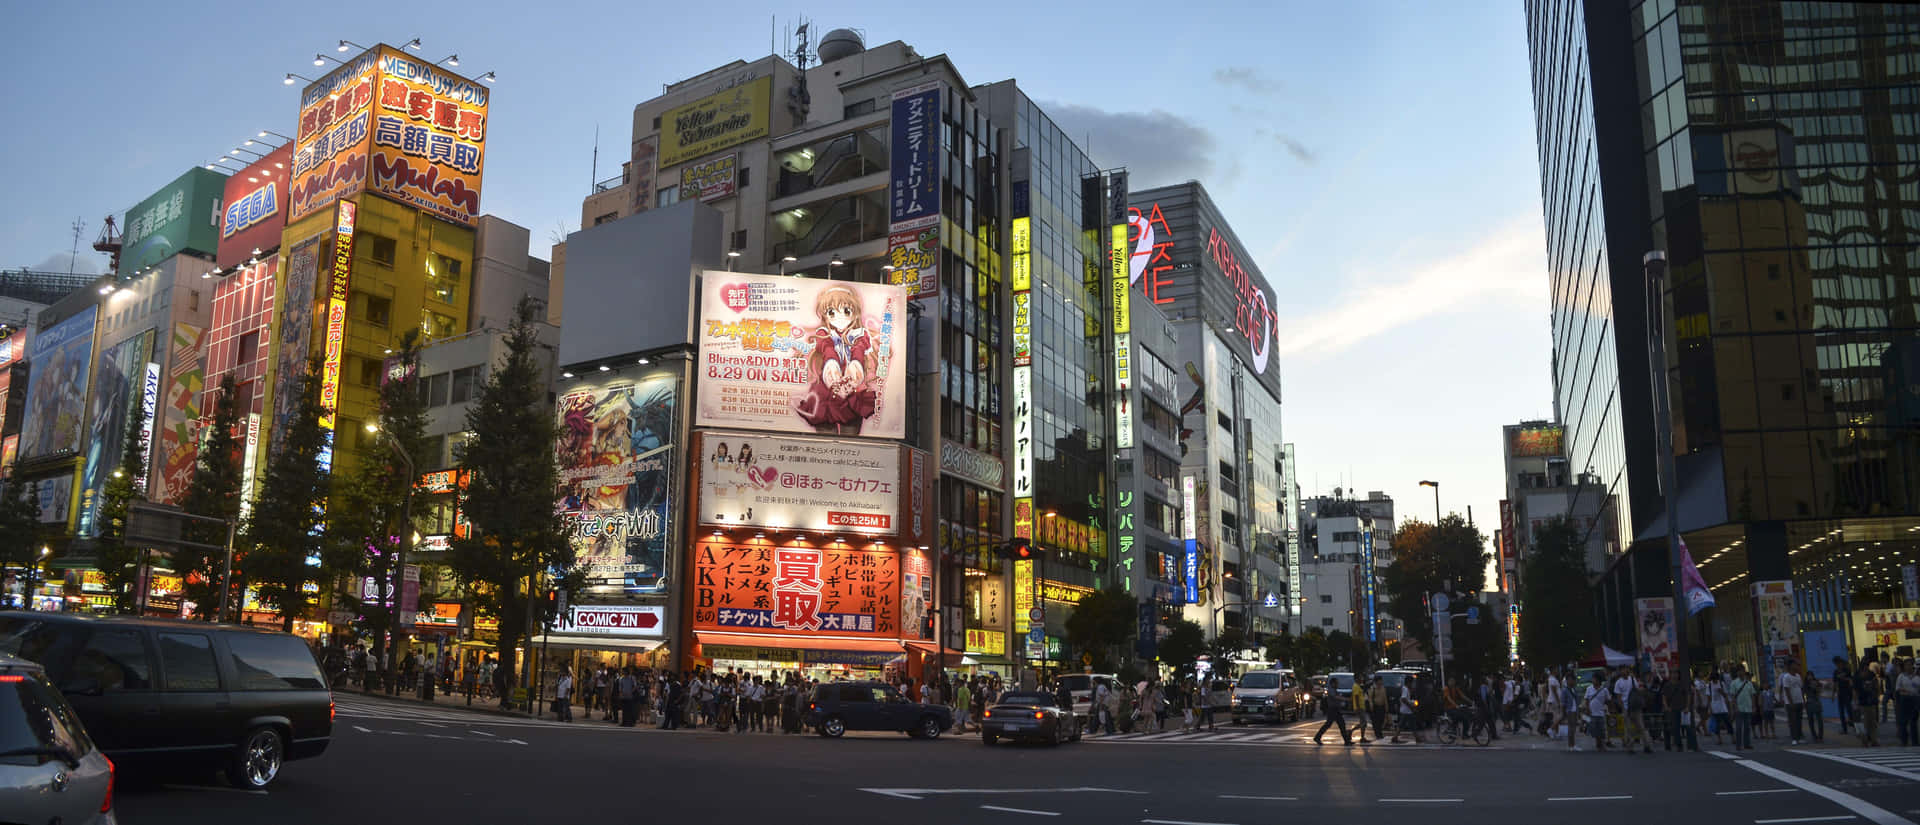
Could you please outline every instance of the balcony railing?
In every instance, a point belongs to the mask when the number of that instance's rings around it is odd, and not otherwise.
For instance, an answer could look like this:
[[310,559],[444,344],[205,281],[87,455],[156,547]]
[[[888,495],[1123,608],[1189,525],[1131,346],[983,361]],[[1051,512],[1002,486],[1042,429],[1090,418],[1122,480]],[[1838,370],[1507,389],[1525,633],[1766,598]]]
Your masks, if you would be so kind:
[[628,182],[624,173],[622,176],[618,176],[599,182],[594,185],[594,193],[598,194],[624,185]]
[[839,200],[816,215],[806,233],[777,242],[774,247],[774,256],[804,257],[886,236],[887,229],[885,204],[860,195]]
[[776,198],[785,197],[865,176],[886,169],[887,149],[870,134],[863,131],[840,136],[829,141],[806,168],[790,168],[783,163],[776,187]]

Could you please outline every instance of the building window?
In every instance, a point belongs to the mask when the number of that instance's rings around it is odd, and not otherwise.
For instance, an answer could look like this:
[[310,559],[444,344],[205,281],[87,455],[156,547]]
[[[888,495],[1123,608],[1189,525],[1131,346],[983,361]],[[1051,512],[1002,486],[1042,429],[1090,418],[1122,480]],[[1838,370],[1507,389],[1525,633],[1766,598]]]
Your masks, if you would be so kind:
[[369,235],[369,254],[372,261],[390,267],[394,265],[396,259],[397,243],[396,239],[378,235]]
[[382,360],[361,357],[356,359],[358,363],[358,373],[357,378],[360,385],[369,387],[378,386],[383,366]]
[[376,326],[384,328],[390,324],[392,305],[392,299],[380,296],[367,295],[365,315],[368,322]]
[[1330,595],[1326,595],[1324,594],[1319,597],[1322,604],[1331,604],[1333,601],[1333,597]]
[[455,321],[452,317],[431,311],[422,311],[422,331],[428,339],[434,339],[452,336],[456,328]]
[[452,371],[449,402],[455,404],[465,403],[476,397],[481,380],[481,367],[476,365]]
[[594,226],[602,225],[618,219],[620,214],[616,211],[597,216],[593,222]]
[[679,191],[677,186],[669,186],[658,191],[656,203],[657,207],[663,207],[672,205],[678,202]]
[[258,356],[260,337],[266,334],[264,330],[257,334],[245,334],[237,337],[238,356],[236,362],[240,366],[250,365]]
[[430,407],[442,406],[448,403],[450,384],[450,375],[446,373],[438,373],[421,380],[422,390],[426,398],[425,404]]
[[200,308],[200,292],[196,290],[189,290],[189,311],[198,311]]
[[1330,617],[1323,617],[1321,621],[1322,627],[1332,627],[1334,624],[1334,619]]
[[876,103],[874,99],[870,98],[847,104],[843,110],[843,118],[851,118],[871,113],[876,110]]
[[442,255],[436,255],[435,260],[438,265],[429,269],[427,283],[431,297],[440,302],[452,304],[457,302],[458,288],[461,281],[461,261]]

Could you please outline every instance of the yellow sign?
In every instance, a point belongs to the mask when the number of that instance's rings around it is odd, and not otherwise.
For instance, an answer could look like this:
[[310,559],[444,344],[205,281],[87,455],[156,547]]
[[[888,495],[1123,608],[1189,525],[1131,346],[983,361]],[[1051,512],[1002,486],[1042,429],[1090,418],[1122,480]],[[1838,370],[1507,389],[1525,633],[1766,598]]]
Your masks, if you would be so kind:
[[766,76],[669,110],[661,116],[660,164],[672,166],[767,135],[769,130],[772,77]]
[[443,219],[467,226],[475,225],[481,213],[479,205],[491,91],[488,86],[391,47],[380,47],[378,62],[380,77],[372,113],[368,188]]
[[338,201],[331,284],[329,291],[327,324],[320,396],[321,413],[320,424],[324,429],[333,430],[336,425],[344,350],[345,325],[347,317],[357,206],[354,202],[342,199]]
[[1039,584],[1041,601],[1068,604],[1077,604],[1082,598],[1094,592],[1089,588],[1046,580],[1041,580]]
[[1014,593],[1014,628],[1017,636],[1026,636],[1031,626],[1030,613],[1036,605],[1035,590],[1034,561],[1028,559],[1013,561]]
[[1129,283],[1128,274],[1130,260],[1127,241],[1127,228],[1125,224],[1115,225],[1112,235],[1111,261],[1112,331],[1116,334],[1130,333]]
[[966,632],[966,642],[965,649],[967,653],[994,656],[1005,656],[1005,633],[1001,631],[996,631],[968,628]]
[[1030,251],[1031,233],[1029,217],[1017,217],[1012,219],[1011,239],[1012,243],[1011,288],[1015,293],[1031,290],[1031,258]]

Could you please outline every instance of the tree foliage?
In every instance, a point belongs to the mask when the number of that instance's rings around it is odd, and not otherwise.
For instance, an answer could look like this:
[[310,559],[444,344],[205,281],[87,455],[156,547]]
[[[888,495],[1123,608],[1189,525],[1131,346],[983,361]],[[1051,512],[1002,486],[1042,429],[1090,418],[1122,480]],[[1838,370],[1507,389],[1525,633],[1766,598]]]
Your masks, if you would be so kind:
[[[182,510],[191,514],[237,523],[241,501],[244,440],[241,397],[231,372],[222,379],[213,414],[201,442],[191,481],[181,501]],[[185,600],[193,602],[195,618],[215,619],[220,609],[220,587],[226,555],[216,548],[224,546],[228,530],[220,524],[186,521],[181,538],[207,547],[180,546],[171,556],[170,566],[182,577]],[[228,598],[237,604],[241,587]]]
[[1083,653],[1091,655],[1095,672],[1114,672],[1119,663],[1130,658],[1127,653],[1137,625],[1138,600],[1116,587],[1085,594],[1066,621],[1067,642],[1075,660]]
[[[345,581],[340,601],[362,618],[362,628],[373,632],[375,648],[383,652],[399,612],[389,606],[396,601],[401,580],[393,575],[401,542],[410,542],[414,527],[408,523],[409,496],[421,470],[433,469],[426,432],[428,412],[418,375],[419,343],[417,330],[406,331],[394,359],[399,373],[385,377],[378,391],[376,435],[363,441],[353,473],[340,479],[335,486],[336,502],[329,507],[329,532],[339,537],[328,565],[330,574]],[[386,589],[379,598],[363,601],[358,587],[350,585],[364,575],[372,578]]]
[[1298,636],[1290,635],[1280,637],[1272,641],[1267,648],[1267,656],[1302,676],[1318,674],[1328,671],[1330,645],[1328,635],[1320,627],[1310,627]]
[[103,486],[97,523],[99,532],[96,538],[98,550],[97,565],[108,591],[113,595],[115,613],[129,613],[138,608],[142,549],[127,542],[124,537],[129,506],[133,500],[146,500],[139,487],[146,475],[147,462],[141,433],[148,417],[140,406],[134,404],[123,439],[123,449],[119,464]]
[[1450,582],[1454,594],[1477,592],[1485,586],[1485,569],[1492,555],[1484,549],[1486,537],[1456,514],[1444,517],[1438,526],[1415,520],[1402,523],[1392,543],[1396,557],[1393,564],[1385,568],[1385,590],[1389,599],[1389,612],[1404,622],[1406,634],[1423,642],[1431,639],[1433,627],[1424,599],[1428,594],[1445,590],[1444,583]]
[[1526,559],[1521,587],[1520,654],[1530,663],[1549,666],[1579,661],[1596,647],[1598,636],[1593,609],[1593,598],[1587,575],[1585,547],[1578,529],[1563,517],[1556,517],[1534,533],[1533,549]]
[[1157,650],[1159,660],[1174,670],[1176,680],[1182,680],[1195,673],[1195,665],[1199,656],[1208,652],[1208,644],[1201,626],[1195,622],[1175,618],[1165,623],[1171,632],[1158,641]]
[[290,631],[296,619],[304,618],[313,600],[305,586],[317,580],[320,570],[308,562],[329,549],[325,530],[319,524],[319,513],[329,491],[329,477],[319,462],[329,443],[329,433],[320,425],[319,379],[317,365],[312,365],[291,390],[297,394],[295,413],[287,421],[278,452],[270,457],[265,477],[245,525],[245,567],[263,602],[273,606],[281,616],[283,629]]
[[522,299],[505,337],[506,353],[482,385],[467,414],[467,428],[473,434],[460,451],[460,465],[471,474],[465,505],[473,528],[471,536],[454,541],[447,560],[480,613],[499,618],[498,660],[508,684],[513,684],[513,651],[527,633],[527,579],[572,568],[574,559],[554,507],[558,479],[555,464],[556,429],[536,353],[539,348],[535,301]]
[[24,569],[35,566],[39,560],[39,549],[42,545],[42,526],[39,520],[38,492],[35,486],[15,477],[6,480],[0,494],[0,568]]

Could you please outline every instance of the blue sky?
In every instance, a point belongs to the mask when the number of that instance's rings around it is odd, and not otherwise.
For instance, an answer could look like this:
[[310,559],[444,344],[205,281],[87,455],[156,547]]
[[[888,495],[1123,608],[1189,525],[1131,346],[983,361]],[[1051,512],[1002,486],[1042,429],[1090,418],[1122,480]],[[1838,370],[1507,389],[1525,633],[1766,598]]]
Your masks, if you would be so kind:
[[1130,167],[1135,189],[1195,177],[1205,182],[1279,295],[1286,437],[1298,446],[1303,488],[1385,490],[1409,513],[1431,514],[1431,493],[1417,481],[1438,478],[1445,510],[1472,508],[1481,526],[1498,521],[1500,424],[1550,416],[1548,303],[1523,17],[1520,3],[859,3],[824,0],[799,9],[752,3],[549,3],[29,4],[8,13],[14,36],[0,109],[0,267],[64,265],[74,219],[85,220],[84,250],[107,213],[118,214],[190,166],[207,162],[262,129],[292,133],[298,87],[281,85],[285,71],[318,76],[311,58],[343,38],[365,44],[422,37],[429,59],[459,52],[464,73],[497,72],[482,208],[530,228],[540,256],[556,229],[574,230],[590,182],[594,129],[600,127],[600,177],[615,175],[628,145],[632,105],[657,94],[661,84],[768,51],[770,25],[806,13],[818,32],[845,25],[865,30],[869,44],[904,39],[925,54],[947,53],[972,84],[1013,77],[1071,131],[1090,135],[1096,162]]

